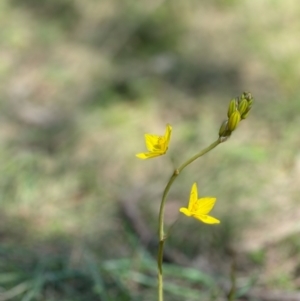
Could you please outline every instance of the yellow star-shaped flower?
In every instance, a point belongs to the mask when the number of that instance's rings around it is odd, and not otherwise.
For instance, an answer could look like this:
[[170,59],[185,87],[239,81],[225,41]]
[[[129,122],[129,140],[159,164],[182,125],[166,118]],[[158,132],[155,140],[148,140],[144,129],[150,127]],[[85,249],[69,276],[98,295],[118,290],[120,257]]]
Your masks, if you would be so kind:
[[145,159],[152,158],[163,155],[167,152],[171,136],[172,128],[169,124],[167,124],[166,129],[165,135],[164,136],[160,136],[151,134],[145,134],[145,138],[146,146],[149,152],[135,154],[137,155],[135,156],[141,159]]
[[194,183],[191,190],[189,203],[187,208],[182,207],[179,211],[186,215],[186,216],[193,217],[203,222],[203,223],[212,224],[217,224],[221,222],[217,219],[207,214],[212,210],[216,201],[216,198],[207,197],[198,199],[197,185]]

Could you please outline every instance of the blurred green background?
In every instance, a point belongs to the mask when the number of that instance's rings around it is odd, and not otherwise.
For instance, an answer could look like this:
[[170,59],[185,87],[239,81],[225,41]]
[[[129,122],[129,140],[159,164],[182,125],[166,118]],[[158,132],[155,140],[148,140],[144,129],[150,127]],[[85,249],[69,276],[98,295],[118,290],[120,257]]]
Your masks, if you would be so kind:
[[[146,1],[120,0],[1,0],[0,6],[0,300],[58,300],[62,301],[93,300],[156,300],[156,246],[157,214],[163,188],[175,167],[216,139],[221,122],[225,119],[229,100],[245,91],[250,91],[256,100],[248,119],[243,122],[229,140],[187,168],[173,185],[166,208],[166,223],[168,228],[179,216],[178,208],[187,204],[192,183],[197,181],[200,195],[212,195],[218,198],[212,215],[222,220],[220,225],[210,226],[180,216],[167,242],[167,255],[165,267],[165,300],[226,300],[226,295],[231,286],[231,278],[235,278],[238,296],[243,294],[254,300],[265,300],[259,291],[276,289],[288,294],[295,293],[300,286],[299,232],[300,228],[299,187],[300,169],[299,135],[300,85],[300,7],[297,0],[278,1],[194,0],[177,1],[161,0]],[[145,150],[144,133],[164,134],[166,122],[174,127],[168,155],[145,161],[135,159],[135,154]]]

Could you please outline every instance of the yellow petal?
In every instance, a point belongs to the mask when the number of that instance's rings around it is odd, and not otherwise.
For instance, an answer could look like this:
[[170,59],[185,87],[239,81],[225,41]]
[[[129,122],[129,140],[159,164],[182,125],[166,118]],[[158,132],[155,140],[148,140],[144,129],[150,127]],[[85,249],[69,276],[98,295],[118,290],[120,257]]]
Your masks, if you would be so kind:
[[204,198],[200,198],[198,201],[197,199],[197,203],[194,207],[195,210],[191,210],[194,214],[199,215],[205,215],[211,211],[215,204],[216,200],[216,198],[211,198],[208,197]]
[[166,147],[167,149],[170,141],[172,131],[172,127],[168,124],[167,123],[165,135],[166,143]]
[[193,217],[203,222],[203,223],[210,224],[219,224],[220,222],[221,221],[211,216],[207,215],[193,215]]
[[191,212],[186,208],[183,207],[179,209],[179,211],[187,216],[191,216]]
[[147,149],[151,152],[156,151],[157,149],[157,147],[160,136],[156,135],[149,134],[145,134],[145,140]]
[[136,158],[137,157],[141,159],[145,159],[152,158],[163,155],[163,153],[159,152],[149,152],[147,153],[140,153],[136,154]]
[[198,198],[197,185],[195,182],[192,186],[191,192],[190,195],[189,203],[188,208],[189,211],[192,211],[192,209],[196,203]]

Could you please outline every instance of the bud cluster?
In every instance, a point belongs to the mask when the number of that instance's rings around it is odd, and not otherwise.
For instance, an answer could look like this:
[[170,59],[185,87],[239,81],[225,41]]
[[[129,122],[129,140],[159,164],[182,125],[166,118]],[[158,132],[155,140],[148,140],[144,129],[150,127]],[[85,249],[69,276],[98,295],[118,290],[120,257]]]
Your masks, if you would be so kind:
[[225,140],[226,140],[237,127],[240,121],[247,118],[248,115],[252,107],[253,102],[253,98],[250,92],[245,92],[239,97],[233,98],[230,102],[228,107],[228,111],[227,113],[228,119],[223,122],[219,130],[219,137]]

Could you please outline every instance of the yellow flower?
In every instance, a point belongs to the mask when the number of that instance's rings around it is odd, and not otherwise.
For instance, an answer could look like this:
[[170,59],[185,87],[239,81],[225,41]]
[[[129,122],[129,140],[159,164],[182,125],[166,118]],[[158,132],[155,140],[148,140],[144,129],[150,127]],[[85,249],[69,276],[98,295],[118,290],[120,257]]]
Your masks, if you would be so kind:
[[217,219],[213,217],[208,215],[208,214],[214,206],[215,202],[216,202],[216,198],[212,198],[208,197],[198,199],[197,185],[194,183],[191,190],[189,204],[188,203],[188,208],[180,208],[180,212],[181,212],[187,216],[196,218],[204,223],[211,224],[217,224],[221,222]]
[[168,124],[167,123],[165,135],[163,136],[154,135],[150,134],[145,134],[145,138],[146,146],[149,152],[136,154],[136,157],[143,159],[153,158],[164,154],[167,152],[170,140],[172,129],[172,127]]

